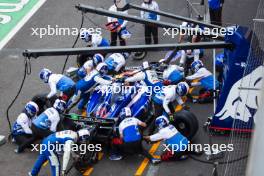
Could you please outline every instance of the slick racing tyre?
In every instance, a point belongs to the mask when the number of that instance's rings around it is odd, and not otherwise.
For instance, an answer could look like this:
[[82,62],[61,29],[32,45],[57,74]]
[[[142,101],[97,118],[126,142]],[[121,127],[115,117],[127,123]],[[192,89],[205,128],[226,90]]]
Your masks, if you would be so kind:
[[48,108],[53,106],[51,105],[53,105],[55,101],[58,97],[55,95],[52,97],[48,99],[46,98],[47,94],[38,94],[36,95],[30,100],[36,103],[38,105],[39,109],[38,114],[36,115],[38,115],[45,111]]
[[145,52],[138,52],[132,53],[132,58],[135,60],[142,60],[146,57],[147,53],[148,52],[143,51]]
[[80,160],[74,163],[74,165],[75,169],[82,172],[83,171],[86,169],[87,169],[87,167],[97,163],[98,159],[98,152],[94,151],[87,151],[83,156],[82,154]]
[[77,64],[78,67],[82,67],[86,61],[92,59],[92,56],[91,55],[87,55],[83,54],[84,55],[78,55],[76,60]]
[[182,110],[174,114],[174,118],[173,122],[170,123],[175,126],[179,132],[189,139],[190,140],[194,137],[198,130],[199,126],[198,120],[194,114],[190,112],[185,110]]

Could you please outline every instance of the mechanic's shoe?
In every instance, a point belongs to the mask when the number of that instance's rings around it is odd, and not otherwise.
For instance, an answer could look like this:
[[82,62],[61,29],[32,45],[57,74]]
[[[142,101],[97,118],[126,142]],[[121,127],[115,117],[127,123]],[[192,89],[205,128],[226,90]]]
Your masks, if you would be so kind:
[[0,146],[6,143],[6,141],[5,136],[0,135]]
[[199,149],[194,149],[194,150],[189,152],[189,153],[194,155],[198,155],[198,156],[203,154],[204,153],[202,149],[201,150]]
[[183,106],[182,104],[182,107],[183,109],[188,111],[189,109],[190,111],[190,106],[184,104]]
[[18,154],[24,152],[18,147],[13,151]]
[[183,155],[178,159],[181,160],[186,160],[188,157],[188,155]]
[[121,160],[123,157],[120,155],[119,155],[114,154],[110,156],[109,159],[114,161]]
[[32,176],[31,172],[28,172],[28,176]]
[[156,158],[152,158],[151,161],[152,164],[159,164],[161,161],[161,159]]

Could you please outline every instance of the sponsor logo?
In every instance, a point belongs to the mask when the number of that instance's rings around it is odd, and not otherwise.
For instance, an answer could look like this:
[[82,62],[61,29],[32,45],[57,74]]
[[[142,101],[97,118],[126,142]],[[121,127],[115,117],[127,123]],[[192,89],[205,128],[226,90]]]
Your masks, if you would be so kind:
[[250,118],[254,118],[254,115],[257,113],[252,113],[252,109],[256,111],[257,111],[260,97],[260,91],[262,84],[262,80],[263,66],[259,66],[249,74],[246,76],[237,81],[231,88],[227,98],[224,106],[215,116],[219,118],[220,120],[224,120],[230,117],[234,119],[236,119],[240,120],[244,122],[248,122]]

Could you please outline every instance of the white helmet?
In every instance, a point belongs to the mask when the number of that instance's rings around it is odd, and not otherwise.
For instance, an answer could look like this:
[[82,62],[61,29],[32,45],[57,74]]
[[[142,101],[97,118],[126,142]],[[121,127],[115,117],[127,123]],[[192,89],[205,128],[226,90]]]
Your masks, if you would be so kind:
[[98,53],[94,55],[93,58],[93,62],[94,66],[98,65],[99,63],[104,62],[104,56],[101,54]]
[[90,31],[88,30],[82,30],[80,33],[80,38],[86,42],[90,42],[91,41],[91,37],[92,35]]
[[161,129],[167,127],[169,125],[169,121],[167,117],[163,115],[158,117],[157,117],[155,121],[155,126],[159,129]]
[[144,61],[142,64],[143,69],[147,69],[150,68],[148,61]]
[[180,96],[184,96],[188,94],[189,90],[189,85],[185,82],[180,82],[179,84],[178,82],[176,89],[176,93]]
[[62,100],[58,99],[54,102],[53,106],[59,113],[63,113],[66,108],[66,102]]
[[46,68],[44,68],[40,71],[39,75],[40,79],[44,81],[46,83],[48,83],[49,77],[52,73],[52,71]]
[[28,102],[25,106],[25,110],[27,114],[31,117],[33,117],[38,113],[39,109],[38,105],[34,102],[32,101]]
[[90,137],[90,133],[88,129],[82,129],[77,132],[78,134],[78,141],[85,141]]
[[96,68],[97,71],[101,74],[107,74],[108,70],[108,66],[104,63],[99,63]]

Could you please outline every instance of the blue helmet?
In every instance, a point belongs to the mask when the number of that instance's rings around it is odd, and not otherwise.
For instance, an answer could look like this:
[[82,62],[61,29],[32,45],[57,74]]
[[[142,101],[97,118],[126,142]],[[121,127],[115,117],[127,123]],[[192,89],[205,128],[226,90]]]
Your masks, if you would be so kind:
[[224,60],[225,56],[224,53],[219,53],[221,54],[216,55],[215,65],[218,67],[223,67],[224,65]]
[[95,54],[93,57],[93,63],[95,66],[102,62],[104,62],[104,56],[100,54]]
[[27,114],[31,117],[34,117],[37,113],[39,111],[39,107],[38,106],[35,102],[31,101],[29,102],[25,105],[25,110]]
[[77,73],[80,78],[84,78],[85,77],[87,73],[85,68],[83,67],[80,68],[80,70],[79,68]]
[[203,62],[200,60],[195,60],[197,61],[193,61],[191,65],[191,68],[194,73],[196,73],[200,68],[204,67]]
[[96,69],[99,73],[103,75],[106,74],[107,74],[108,70],[108,66],[104,63],[99,63],[96,68]]
[[163,115],[158,117],[157,117],[155,121],[155,125],[159,130],[168,126],[169,125],[169,121],[167,117]]
[[179,84],[178,82],[176,89],[176,93],[180,96],[184,96],[188,94],[189,90],[189,85],[185,82],[180,82]]
[[66,107],[66,102],[62,100],[58,99],[57,99],[54,104],[53,106],[59,113],[63,113],[65,111]]
[[122,109],[120,113],[120,120],[123,120],[128,117],[131,117],[132,113],[131,114],[131,109],[128,107],[126,107]]
[[80,33],[80,38],[86,42],[90,42],[92,37],[91,32],[88,30],[82,30]]
[[39,75],[40,79],[44,81],[46,83],[48,83],[49,77],[52,73],[49,69],[44,68],[40,71]]

